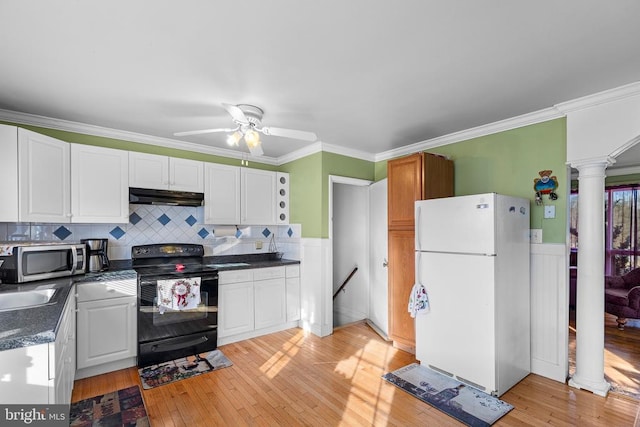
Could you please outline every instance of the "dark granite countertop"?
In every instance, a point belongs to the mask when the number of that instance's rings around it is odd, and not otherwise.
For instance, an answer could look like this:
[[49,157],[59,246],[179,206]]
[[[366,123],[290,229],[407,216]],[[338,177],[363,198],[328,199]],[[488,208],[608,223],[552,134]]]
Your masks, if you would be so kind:
[[4,311],[0,311],[0,351],[52,342],[55,340],[64,307],[73,284],[73,278],[67,277],[60,279],[45,280],[21,285],[5,284],[0,285],[0,293],[41,289],[59,289],[47,305]]
[[[53,288],[60,289],[53,297],[50,304],[42,306],[5,311],[0,311],[0,351],[40,344],[54,342],[63,310],[73,284],[79,284],[102,280],[115,272],[121,272],[126,275],[133,274],[131,260],[112,260],[107,271],[65,278],[48,280],[19,285],[5,284],[0,285],[0,292],[6,292]],[[214,256],[204,257],[204,262],[208,265],[214,265],[219,271],[270,267],[300,264],[299,260],[280,259],[273,253]]]

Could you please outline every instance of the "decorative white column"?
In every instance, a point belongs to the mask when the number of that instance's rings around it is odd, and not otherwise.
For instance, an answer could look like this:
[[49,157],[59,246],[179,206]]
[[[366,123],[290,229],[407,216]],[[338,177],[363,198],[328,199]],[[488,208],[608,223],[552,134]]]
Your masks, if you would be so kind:
[[605,227],[604,216],[604,185],[606,168],[614,162],[612,158],[606,157],[573,164],[571,166],[578,169],[579,189],[578,208],[579,216],[578,220],[579,244],[578,249],[576,305],[576,372],[569,381],[569,385],[576,388],[588,390],[598,395],[606,396],[611,385],[604,379],[604,234]]

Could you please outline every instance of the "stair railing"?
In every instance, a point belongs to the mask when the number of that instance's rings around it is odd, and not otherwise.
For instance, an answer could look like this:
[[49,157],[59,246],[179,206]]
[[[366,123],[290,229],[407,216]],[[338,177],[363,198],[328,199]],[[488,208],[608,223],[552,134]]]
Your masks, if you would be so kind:
[[354,267],[354,268],[346,279],[334,294],[333,297],[334,300],[341,291],[344,291],[344,289],[347,284],[356,272],[358,269],[357,265],[356,267]]

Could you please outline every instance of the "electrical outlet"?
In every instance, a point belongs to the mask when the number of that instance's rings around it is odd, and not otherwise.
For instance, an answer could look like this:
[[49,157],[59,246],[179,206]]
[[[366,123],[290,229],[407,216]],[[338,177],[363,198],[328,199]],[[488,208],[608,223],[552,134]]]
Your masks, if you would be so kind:
[[530,242],[532,243],[541,244],[542,242],[542,229],[531,229],[530,232]]
[[263,242],[261,241],[256,241],[255,244],[255,249],[258,250],[262,249],[263,245]]
[[544,208],[544,218],[546,219],[555,218],[555,205],[545,205]]

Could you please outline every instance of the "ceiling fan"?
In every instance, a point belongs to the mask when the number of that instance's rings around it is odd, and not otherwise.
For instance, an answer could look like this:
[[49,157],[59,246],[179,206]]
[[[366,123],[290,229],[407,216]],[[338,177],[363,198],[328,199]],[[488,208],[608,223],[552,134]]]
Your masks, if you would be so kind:
[[262,127],[262,120],[264,113],[262,109],[254,105],[242,104],[234,105],[223,103],[221,104],[229,113],[237,127],[231,128],[219,128],[180,132],[174,133],[174,136],[184,136],[218,132],[228,132],[227,143],[232,146],[238,146],[241,139],[243,138],[251,154],[255,156],[260,156],[264,154],[258,132],[263,134],[296,139],[313,142],[317,140],[316,134],[312,132],[281,128],[273,127]]

